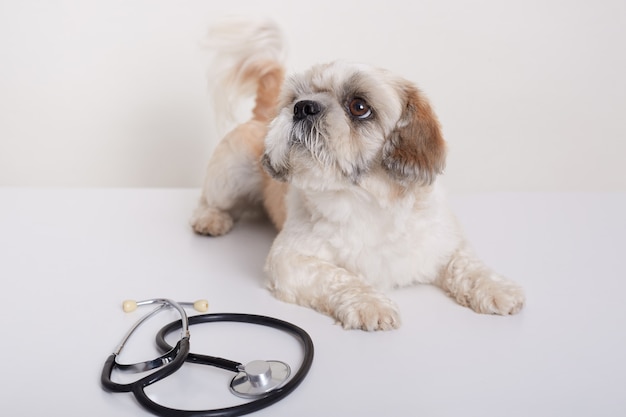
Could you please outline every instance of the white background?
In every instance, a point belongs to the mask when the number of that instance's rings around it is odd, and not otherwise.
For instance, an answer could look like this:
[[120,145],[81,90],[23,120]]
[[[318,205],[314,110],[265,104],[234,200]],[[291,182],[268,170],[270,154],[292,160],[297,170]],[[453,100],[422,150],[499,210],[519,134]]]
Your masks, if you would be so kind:
[[0,185],[32,186],[197,187],[201,182],[206,162],[217,139],[205,74],[210,61],[200,45],[210,23],[232,13],[272,17],[284,28],[290,46],[289,68],[296,71],[318,62],[340,58],[366,62],[391,69],[416,82],[430,98],[441,120],[451,148],[445,180],[450,191],[626,191],[625,151],[626,77],[626,3],[622,0],[583,1],[579,0],[386,1],[381,2],[318,0],[314,2],[298,1],[62,1],[4,1],[0,1]]

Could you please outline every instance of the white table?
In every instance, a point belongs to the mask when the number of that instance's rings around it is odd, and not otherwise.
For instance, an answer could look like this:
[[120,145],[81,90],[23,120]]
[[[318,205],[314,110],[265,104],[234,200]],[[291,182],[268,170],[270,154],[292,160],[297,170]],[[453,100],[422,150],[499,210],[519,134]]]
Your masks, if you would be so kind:
[[[212,312],[238,312],[268,315],[293,322],[308,331],[315,344],[315,359],[308,377],[291,395],[255,416],[577,416],[626,415],[626,276],[623,265],[626,254],[626,194],[495,194],[452,196],[452,203],[478,253],[497,270],[519,281],[526,288],[528,303],[520,315],[509,317],[478,315],[454,303],[433,286],[419,286],[391,292],[402,312],[403,326],[397,331],[371,333],[343,330],[329,318],[305,308],[276,301],[264,288],[262,266],[275,232],[262,220],[246,221],[224,238],[194,236],[187,222],[199,194],[198,190],[112,189],[40,189],[0,188],[0,264],[3,342],[0,348],[3,363],[0,373],[0,414],[4,416],[64,415],[89,416],[149,416],[130,395],[104,392],[99,382],[102,363],[140,313],[124,314],[118,305],[126,298],[168,297],[178,300],[209,299]],[[301,353],[294,339],[272,331],[238,324],[212,324],[192,327],[192,350],[246,362],[255,359],[284,359],[297,368]],[[196,365],[185,365],[181,371],[148,391],[169,406],[210,409],[239,403],[227,390],[230,373]],[[123,359],[138,360],[153,353],[152,332],[177,317],[169,311],[133,338]]]

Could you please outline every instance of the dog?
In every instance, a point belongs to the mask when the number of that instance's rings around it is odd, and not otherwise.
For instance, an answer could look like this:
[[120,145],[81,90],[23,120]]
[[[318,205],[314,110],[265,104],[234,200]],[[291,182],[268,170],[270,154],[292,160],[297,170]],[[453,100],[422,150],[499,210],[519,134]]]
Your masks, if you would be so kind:
[[191,220],[194,231],[203,235],[218,236],[227,233],[246,210],[262,207],[278,230],[265,264],[269,290],[280,300],[306,306],[332,317],[346,329],[387,330],[401,326],[397,305],[385,295],[385,290],[415,284],[435,284],[460,304],[480,313],[506,315],[518,313],[526,300],[521,286],[489,269],[471,250],[437,180],[445,167],[446,147],[438,120],[427,98],[413,83],[386,70],[368,65],[339,61],[315,65],[305,71],[286,77],[283,36],[274,22],[231,22],[212,31],[217,62],[227,62],[217,80],[221,89],[216,96],[234,100],[252,91],[255,98],[251,119],[230,131],[217,146],[210,160],[199,204]]

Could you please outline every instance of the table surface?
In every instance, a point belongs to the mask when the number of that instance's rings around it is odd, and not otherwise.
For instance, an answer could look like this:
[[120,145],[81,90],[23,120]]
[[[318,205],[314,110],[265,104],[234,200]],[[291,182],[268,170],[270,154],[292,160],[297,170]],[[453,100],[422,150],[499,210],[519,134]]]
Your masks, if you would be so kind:
[[[0,188],[0,277],[2,281],[3,329],[0,415],[15,416],[52,415],[147,416],[129,393],[106,393],[98,382],[102,364],[140,313],[122,313],[121,300],[163,297],[179,300],[209,299],[210,311],[262,314],[293,322],[310,333],[315,345],[315,358],[309,375],[293,393],[275,405],[254,414],[260,416],[380,415],[409,416],[553,416],[626,415],[626,301],[626,278],[622,265],[626,244],[626,194],[576,194],[508,193],[450,196],[450,201],[476,251],[495,269],[524,285],[528,303],[520,315],[505,317],[481,315],[459,306],[433,286],[415,286],[389,292],[402,311],[402,328],[387,332],[345,331],[330,318],[303,307],[279,302],[265,289],[262,265],[276,232],[262,219],[245,220],[226,236],[214,239],[193,234],[187,223],[200,191],[177,189],[42,189]],[[257,359],[283,359],[297,369],[302,356],[298,343],[288,335],[251,325],[218,323],[192,326],[191,350],[245,362]],[[198,365],[185,365],[179,372],[147,389],[150,396],[171,407],[198,409],[222,407],[242,403],[227,391],[231,373]],[[121,358],[127,361],[144,360],[155,354],[153,333],[176,315],[167,310],[134,336]]]

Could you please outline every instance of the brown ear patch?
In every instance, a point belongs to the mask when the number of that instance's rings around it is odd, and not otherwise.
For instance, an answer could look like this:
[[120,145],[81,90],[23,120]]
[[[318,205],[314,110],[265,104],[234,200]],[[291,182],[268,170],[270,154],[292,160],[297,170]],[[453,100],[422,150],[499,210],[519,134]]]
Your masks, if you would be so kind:
[[433,182],[437,174],[441,173],[445,167],[446,149],[446,144],[441,133],[440,125],[429,103],[414,86],[409,85],[404,88],[405,100],[405,107],[401,116],[394,129],[386,139],[383,149],[382,162],[384,167],[395,179],[405,183],[418,183],[426,186]]

